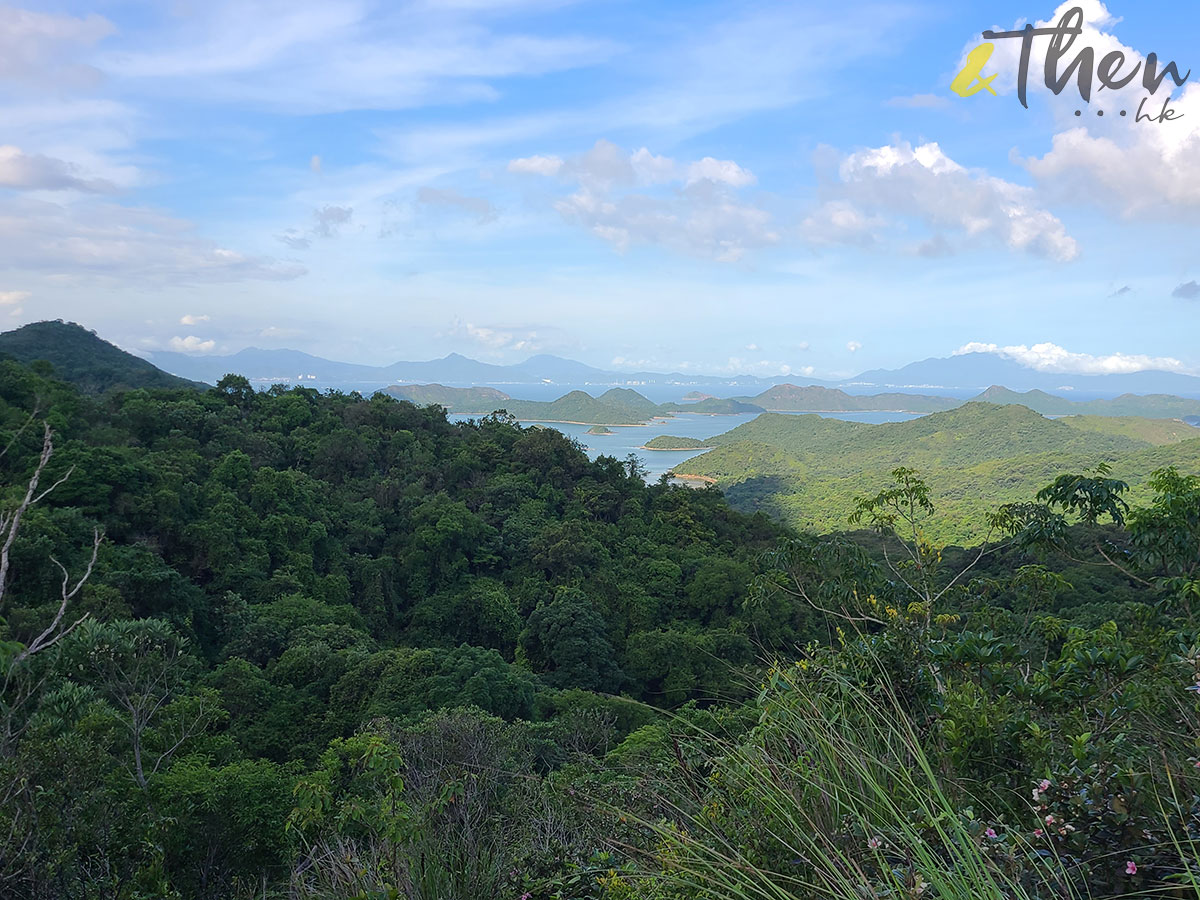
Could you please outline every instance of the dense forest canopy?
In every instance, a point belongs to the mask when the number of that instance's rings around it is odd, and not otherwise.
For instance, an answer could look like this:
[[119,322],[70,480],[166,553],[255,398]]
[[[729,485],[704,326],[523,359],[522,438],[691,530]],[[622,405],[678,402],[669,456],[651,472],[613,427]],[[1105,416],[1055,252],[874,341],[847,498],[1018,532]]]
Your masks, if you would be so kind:
[[[11,827],[0,834],[0,893],[12,897],[617,898],[1108,895],[1187,882],[1197,822],[1195,685],[1200,663],[1193,608],[1200,599],[1200,479],[1186,469],[1159,468],[1134,506],[1119,467],[1045,479],[1046,490],[980,515],[986,543],[942,547],[936,493],[914,469],[897,468],[845,503],[840,520],[857,531],[819,536],[731,510],[720,492],[646,483],[636,458],[591,460],[563,434],[496,415],[455,425],[440,407],[292,387],[259,391],[232,375],[210,390],[126,390],[88,396],[40,367],[0,361],[0,470],[5,488],[0,550],[0,800]],[[834,444],[861,428],[786,417]]]

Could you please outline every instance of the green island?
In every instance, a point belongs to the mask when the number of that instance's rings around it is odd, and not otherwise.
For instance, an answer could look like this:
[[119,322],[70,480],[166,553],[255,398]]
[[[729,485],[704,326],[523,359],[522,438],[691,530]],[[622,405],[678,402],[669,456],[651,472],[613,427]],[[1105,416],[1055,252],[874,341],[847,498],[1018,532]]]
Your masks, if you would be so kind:
[[642,449],[663,451],[670,450],[678,451],[687,450],[708,449],[708,443],[700,439],[667,435],[659,435],[644,444]]
[[602,425],[594,425],[587,430],[586,434],[593,435],[610,435],[614,433],[609,427]]
[[1183,440],[1172,422],[1088,416],[1051,420],[1021,406],[979,403],[883,426],[769,412],[712,440],[715,449],[684,466],[722,488],[692,490],[646,479],[637,457],[591,459],[559,431],[492,415],[453,424],[442,405],[278,385],[262,392],[234,373],[210,389],[189,384],[96,390],[117,358],[92,335],[65,371],[43,360],[0,359],[0,531],[0,811],[0,870],[4,896],[140,898],[654,900],[930,898],[1197,897],[1191,878],[1200,845],[1196,607],[1200,584],[1200,438]]

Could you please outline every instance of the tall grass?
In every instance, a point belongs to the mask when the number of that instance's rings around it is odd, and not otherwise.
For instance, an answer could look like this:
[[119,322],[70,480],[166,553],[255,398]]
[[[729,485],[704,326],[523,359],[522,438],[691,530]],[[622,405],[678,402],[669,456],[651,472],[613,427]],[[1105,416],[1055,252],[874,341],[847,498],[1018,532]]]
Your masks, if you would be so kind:
[[657,872],[634,896],[662,895],[726,898],[865,900],[869,898],[938,898],[942,900],[1034,900],[1078,897],[1053,855],[1033,847],[1015,832],[987,834],[989,823],[975,814],[926,753],[916,728],[888,688],[875,696],[830,674],[814,679],[797,666],[773,668],[760,696],[761,721],[748,739],[732,741],[708,733],[696,737],[712,754],[707,772],[689,768],[680,755],[684,789],[670,802],[675,815],[650,826],[658,838]]

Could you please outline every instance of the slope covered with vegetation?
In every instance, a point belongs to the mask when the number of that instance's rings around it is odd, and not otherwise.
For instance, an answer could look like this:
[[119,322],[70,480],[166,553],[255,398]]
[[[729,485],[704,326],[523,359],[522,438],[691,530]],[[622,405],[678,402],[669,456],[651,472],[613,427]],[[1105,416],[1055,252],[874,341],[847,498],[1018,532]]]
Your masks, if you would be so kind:
[[9,358],[28,364],[38,361],[48,362],[56,376],[75,385],[84,393],[97,394],[111,390],[138,388],[156,388],[209,387],[203,384],[168,374],[145,360],[124,351],[77,324],[57,320],[32,323],[11,331],[0,333],[0,358]]
[[1015,404],[1022,405],[1045,415],[1066,416],[1085,415],[1115,417],[1130,416],[1173,419],[1200,415],[1200,400],[1164,394],[1124,394],[1114,398],[1077,401],[1038,390],[1019,392],[1000,386],[992,386],[973,400],[1005,405]]
[[[553,428],[521,428],[499,416],[454,425],[438,407],[279,386],[261,394],[236,376],[209,390],[119,391],[96,398],[11,362],[0,362],[0,388],[0,734],[0,894],[16,898],[394,900],[713,900],[737,897],[855,900],[865,897],[1019,900],[1053,897],[1200,896],[1188,880],[1200,830],[1195,684],[1200,676],[1194,608],[1199,589],[1200,460],[1192,442],[1128,450],[1129,436],[1104,437],[1118,472],[1062,469],[1097,434],[987,406],[897,432],[812,417],[770,416],[721,451],[749,447],[757,466],[779,478],[847,471],[838,454],[857,441],[882,465],[905,443],[926,462],[1044,471],[1047,489],[991,513],[992,541],[972,550],[939,546],[942,489],[899,467],[850,499],[856,533],[814,536],[731,510],[719,491],[646,484],[635,458],[594,460]],[[763,439],[799,436],[831,452],[798,457]],[[993,461],[997,416],[1025,455]],[[1140,507],[1130,509],[1121,477],[1144,482]]]
[[[935,531],[938,538],[962,542],[981,539],[987,531],[983,513],[992,506],[1026,497],[1061,469],[1089,467],[1101,462],[1119,462],[1136,488],[1154,470],[1141,462],[1147,457],[1166,464],[1194,465],[1200,454],[1200,435],[1190,436],[1182,422],[1166,428],[1138,420],[1048,419],[1024,407],[971,403],[958,408],[905,422],[874,425],[803,416],[766,414],[705,442],[716,449],[681,464],[676,473],[715,479],[738,509],[766,511],[793,525],[829,531],[843,524],[855,497],[899,465],[916,468],[928,474],[939,505],[945,512]],[[1156,450],[1151,449],[1175,432],[1189,440]]]
[[958,400],[947,398],[905,393],[883,393],[872,395],[851,395],[839,389],[833,389],[815,385],[802,387],[790,384],[780,384],[772,387],[754,397],[740,398],[770,411],[830,412],[841,411],[901,411],[926,413],[950,409],[960,404]]

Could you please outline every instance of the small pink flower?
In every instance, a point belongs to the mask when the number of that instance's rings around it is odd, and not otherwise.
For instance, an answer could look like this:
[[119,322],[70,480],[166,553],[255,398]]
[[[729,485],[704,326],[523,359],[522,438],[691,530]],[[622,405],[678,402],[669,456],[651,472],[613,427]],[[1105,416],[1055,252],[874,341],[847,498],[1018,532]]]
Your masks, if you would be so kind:
[[997,838],[997,833],[994,828],[990,827],[985,830],[985,836],[992,839]]
[[1127,861],[1125,869],[1125,873],[1128,875],[1134,875],[1138,872],[1138,867],[1134,861]]
[[1040,837],[1044,835],[1043,829],[1040,828],[1036,829],[1033,832],[1036,837]]
[[1045,822],[1048,826],[1054,824],[1055,820],[1053,815],[1047,815],[1045,818]]
[[882,845],[882,840],[878,837],[871,837],[867,842],[868,848],[872,850],[878,850]]
[[1048,792],[1051,786],[1051,782],[1047,779],[1043,779],[1039,786],[1039,790],[1043,792]]

